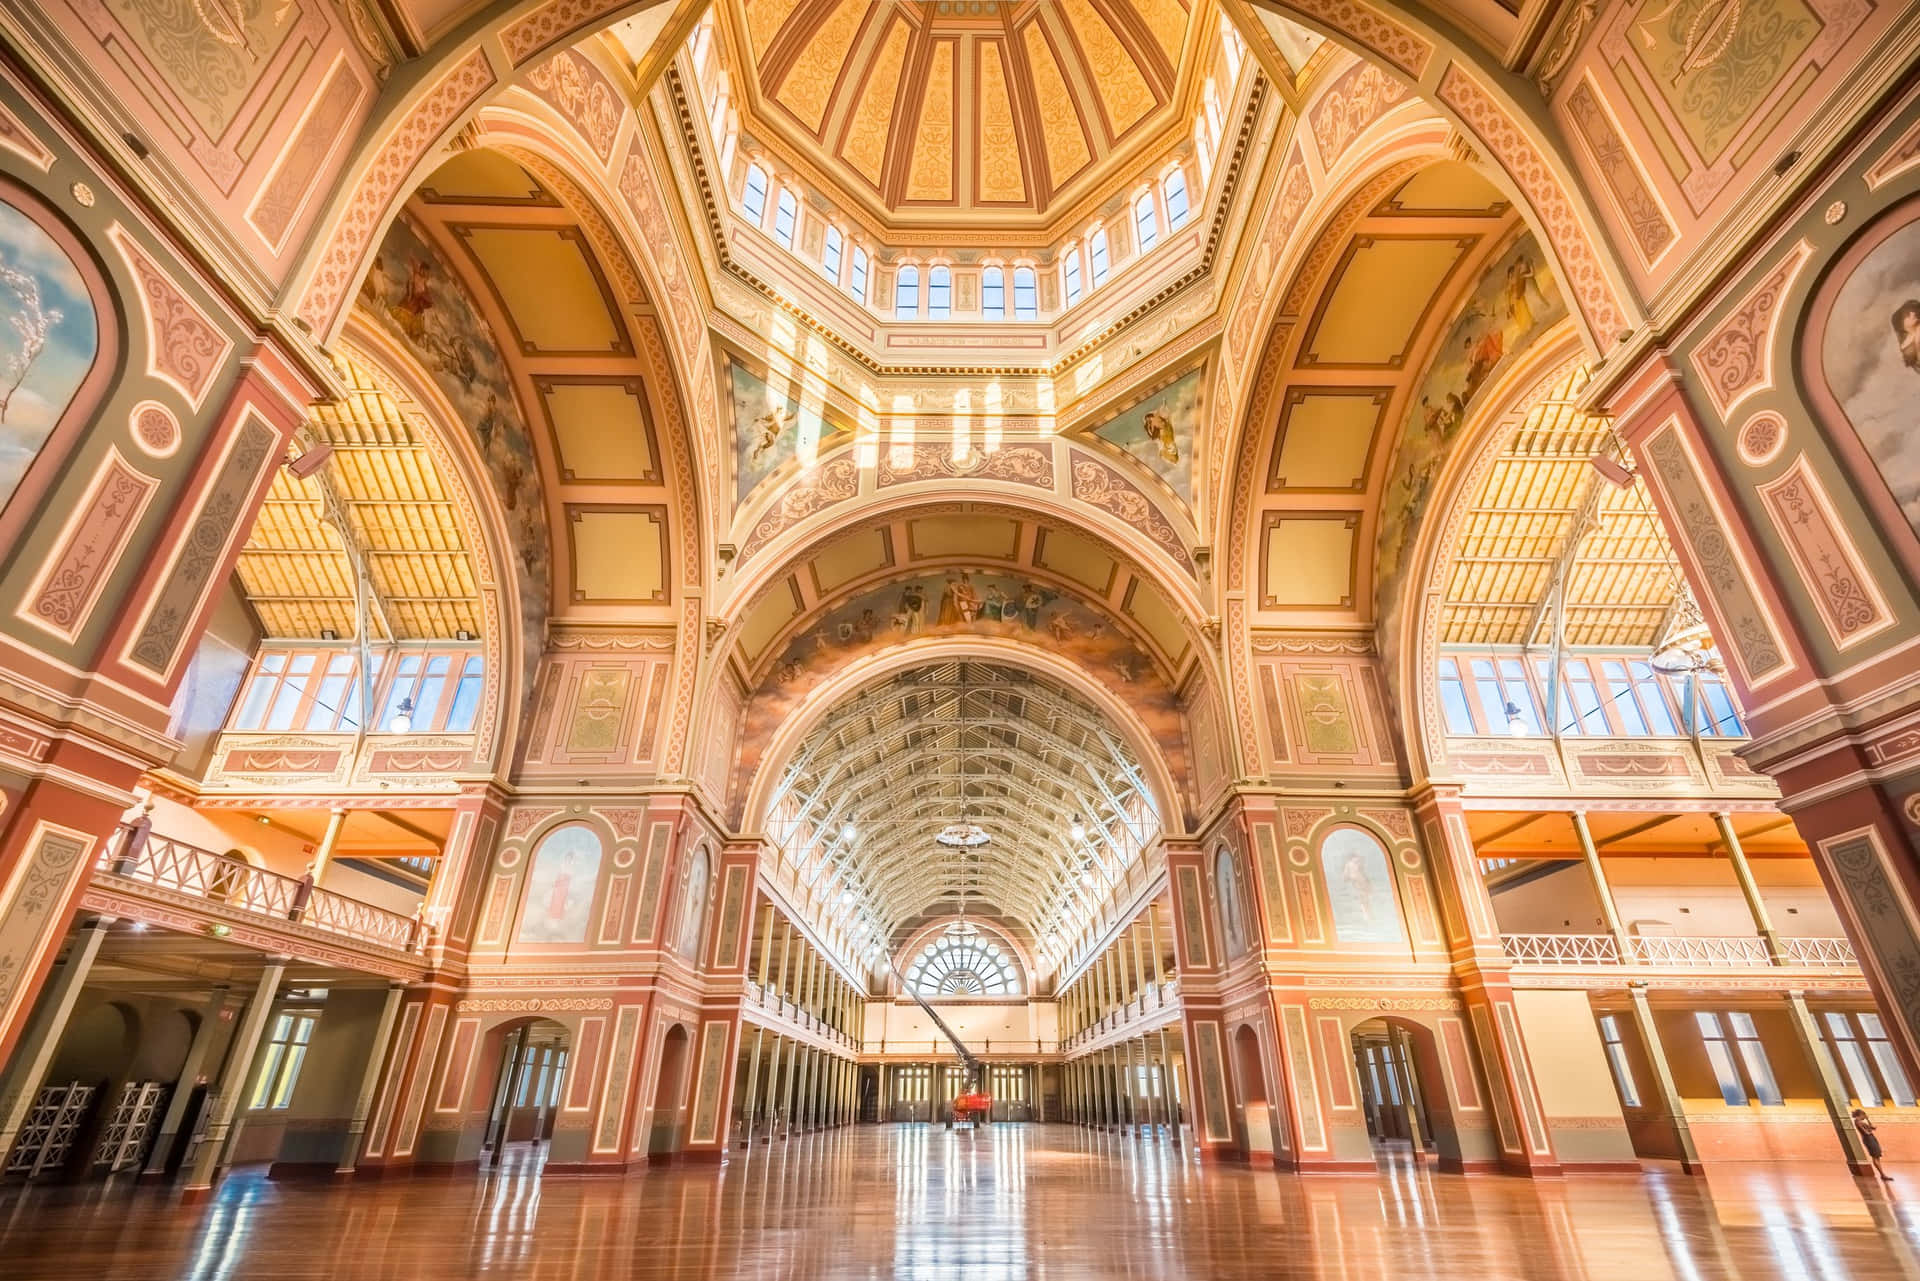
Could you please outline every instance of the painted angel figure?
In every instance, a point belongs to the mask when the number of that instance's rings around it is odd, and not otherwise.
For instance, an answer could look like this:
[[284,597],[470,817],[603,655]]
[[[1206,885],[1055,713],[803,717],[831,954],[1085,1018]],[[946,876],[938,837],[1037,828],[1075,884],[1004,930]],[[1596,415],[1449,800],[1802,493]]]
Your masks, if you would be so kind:
[[1902,303],[1891,318],[1893,330],[1903,363],[1910,369],[1920,372],[1920,299],[1911,299]]
[[749,455],[749,466],[758,467],[765,456],[770,452],[793,419],[784,406],[778,406],[754,420],[755,440]]
[[1143,428],[1148,438],[1156,444],[1163,460],[1169,463],[1179,463],[1180,456],[1172,422],[1165,415],[1157,411],[1148,411],[1143,418]]

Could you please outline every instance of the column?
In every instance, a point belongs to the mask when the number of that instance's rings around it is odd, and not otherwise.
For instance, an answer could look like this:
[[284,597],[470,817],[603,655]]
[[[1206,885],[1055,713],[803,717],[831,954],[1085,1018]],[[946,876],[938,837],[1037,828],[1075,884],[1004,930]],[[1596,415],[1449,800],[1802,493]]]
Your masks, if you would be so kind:
[[1823,1100],[1850,1168],[1855,1174],[1870,1175],[1874,1173],[1869,1156],[1851,1119],[1851,1098],[1830,1051],[1806,1002],[1803,990],[1792,990],[1785,994],[1790,1018],[1803,1052],[1820,1082]]
[[1396,1070],[1400,1077],[1404,1121],[1411,1140],[1412,1154],[1416,1161],[1425,1158],[1425,1137],[1420,1122],[1418,1100],[1418,1086],[1413,1059],[1411,1036],[1404,1028],[1389,1025],[1389,1046],[1395,1050]]
[[0,1160],[10,1152],[57,1052],[60,1041],[88,975],[115,918],[102,916],[83,921],[75,930],[64,957],[49,976],[41,998],[24,1035],[7,1066],[3,1116],[0,1120]]
[[218,1082],[208,1097],[206,1131],[194,1152],[185,1190],[190,1194],[206,1194],[227,1163],[229,1143],[235,1129],[235,1117],[252,1073],[259,1038],[271,1014],[288,957],[270,957],[237,1026]]
[[350,1120],[340,1162],[336,1169],[337,1175],[350,1175],[355,1172],[360,1150],[382,1069],[387,1057],[404,990],[404,984],[394,983],[389,986],[376,1028]]
[[788,983],[794,932],[791,922],[782,919],[781,953],[776,986],[776,993],[785,1001],[789,996]]
[[1607,928],[1613,938],[1620,963],[1631,964],[1636,960],[1629,938],[1621,920],[1584,812],[1573,811],[1572,821],[1596,897],[1600,905]]
[[1775,965],[1786,963],[1788,958],[1785,947],[1774,926],[1728,814],[1716,812],[1713,816],[1756,929],[1766,946],[1769,955]]
[[167,1107],[151,1145],[150,1153],[140,1177],[143,1181],[164,1176],[166,1162],[184,1119],[194,1085],[199,1081],[206,1056],[218,1031],[224,1025],[221,1017],[229,992],[228,985],[222,984],[215,987],[201,1011],[190,1046],[171,1091]]
[[784,1039],[775,1034],[773,1040],[768,1071],[768,1088],[766,1098],[767,1126],[766,1137],[770,1140],[774,1137],[778,1119]]
[[1683,1171],[1698,1174],[1701,1170],[1697,1149],[1692,1138],[1679,1091],[1673,1079],[1664,1048],[1648,999],[1646,982],[1629,982],[1628,988],[1635,1025],[1646,1052],[1656,1091],[1670,1124]]
[[1181,1138],[1182,1118],[1176,1091],[1179,1074],[1174,1071],[1167,1039],[1166,1027],[1162,1026],[1158,1032],[1162,1066],[1161,1087],[1167,1114],[1170,1135],[1177,1143]]
[[764,1028],[755,1026],[753,1046],[750,1056],[743,1102],[742,1123],[743,1146],[751,1146],[754,1117],[758,1096],[762,1046],[765,1034]]
[[313,886],[319,888],[324,882],[325,874],[330,864],[349,811],[343,807],[334,807],[329,810],[329,817],[321,839],[308,869],[311,876]]

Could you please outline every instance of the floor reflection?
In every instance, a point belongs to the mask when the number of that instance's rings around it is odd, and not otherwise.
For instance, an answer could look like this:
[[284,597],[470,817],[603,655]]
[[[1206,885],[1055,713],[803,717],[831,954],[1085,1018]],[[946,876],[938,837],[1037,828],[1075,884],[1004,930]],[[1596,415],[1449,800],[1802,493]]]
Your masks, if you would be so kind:
[[913,1278],[917,1281],[1053,1281],[1058,1278],[1310,1278],[1314,1281],[1495,1281],[1510,1278],[1718,1281],[1722,1278],[1920,1281],[1920,1171],[1902,1171],[1890,1190],[1828,1170],[1719,1167],[1703,1179],[1668,1171],[1546,1180],[1444,1176],[1400,1153],[1384,1154],[1377,1174],[1304,1178],[1203,1163],[1164,1136],[1006,1125],[975,1132],[921,1124],[860,1129],[764,1142],[720,1167],[666,1168],[627,1178],[543,1177],[537,1161],[509,1162],[478,1174],[349,1184],[275,1183],[242,1171],[208,1204],[184,1207],[171,1192],[81,1186],[0,1192],[0,1258],[14,1281],[145,1278],[202,1281],[303,1281],[323,1277],[408,1281],[461,1277],[642,1281],[676,1277]]

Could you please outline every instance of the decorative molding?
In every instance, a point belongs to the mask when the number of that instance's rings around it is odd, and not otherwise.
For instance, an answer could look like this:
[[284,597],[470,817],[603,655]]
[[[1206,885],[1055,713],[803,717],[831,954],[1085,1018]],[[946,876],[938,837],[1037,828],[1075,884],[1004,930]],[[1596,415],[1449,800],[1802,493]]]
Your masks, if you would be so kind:
[[111,445],[76,510],[67,519],[58,544],[27,592],[27,602],[16,616],[71,643],[89,619],[108,580],[160,481],[131,467]]
[[1770,409],[1752,415],[1740,429],[1736,437],[1736,451],[1743,462],[1750,466],[1760,467],[1770,463],[1782,452],[1789,434],[1787,423],[1781,415]]
[[1812,244],[1803,237],[1788,250],[1782,261],[1741,299],[1734,309],[1692,352],[1691,363],[1701,376],[1703,388],[1723,421],[1747,398],[1774,387],[1774,341],[1787,294],[1814,253]]
[[199,410],[234,344],[133,238],[123,226],[115,222],[106,232],[134,279],[142,303],[147,351],[146,373],[173,387],[193,410]]
[[1893,625],[1894,617],[1804,452],[1780,477],[1757,487],[1774,526],[1808,589],[1830,640],[1843,651]]

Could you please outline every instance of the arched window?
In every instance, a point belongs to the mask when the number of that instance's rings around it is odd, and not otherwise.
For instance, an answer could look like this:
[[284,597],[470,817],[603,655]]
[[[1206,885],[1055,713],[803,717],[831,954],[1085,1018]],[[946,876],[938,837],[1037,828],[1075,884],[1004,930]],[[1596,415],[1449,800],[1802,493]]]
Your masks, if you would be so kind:
[[1014,303],[1016,320],[1030,321],[1037,320],[1037,277],[1033,267],[1017,267],[1014,274]]
[[865,250],[856,245],[852,253],[848,288],[850,295],[863,304],[867,301],[868,285],[869,260]]
[[8,322],[0,328],[0,507],[4,507],[21,483],[32,462],[68,413],[99,356],[101,335],[87,279],[64,246],[25,211],[0,198],[0,314]]
[[1003,268],[996,266],[984,268],[982,275],[982,316],[987,319],[1004,319],[1006,312],[1005,282]]
[[1090,234],[1088,242],[1090,271],[1092,286],[1096,288],[1104,283],[1109,273],[1110,263],[1108,234],[1103,228],[1097,228]]
[[838,281],[843,256],[843,236],[838,228],[830,225],[826,228],[821,263],[823,273],[831,280]]
[[895,304],[894,310],[897,319],[914,319],[918,316],[919,294],[919,273],[917,267],[910,264],[900,266],[896,279]]
[[704,927],[708,896],[709,864],[706,850],[702,848],[696,852],[689,868],[685,890],[677,948],[681,955],[697,963]]
[[797,201],[792,190],[782,189],[777,202],[773,237],[784,247],[791,249],[794,242],[797,219]]
[[1184,224],[1190,213],[1189,193],[1184,169],[1175,167],[1167,176],[1164,182],[1164,192],[1170,229],[1177,229]]
[[1404,942],[1406,936],[1401,920],[1393,872],[1385,849],[1371,833],[1354,827],[1340,827],[1328,833],[1321,845],[1321,864],[1337,938],[1341,942],[1380,943]]
[[908,988],[923,997],[1018,995],[1022,990],[1018,966],[1005,946],[964,923],[957,923],[929,942],[904,972]]
[[927,312],[929,320],[945,320],[951,317],[951,280],[950,269],[942,264],[930,268],[928,284],[928,303]]
[[742,211],[755,226],[761,225],[764,219],[768,189],[767,174],[758,164],[748,166],[742,200]]
[[1134,216],[1136,231],[1136,238],[1140,251],[1144,253],[1156,243],[1158,234],[1158,217],[1151,191],[1145,191],[1138,196],[1134,205]]
[[1065,301],[1070,306],[1078,302],[1083,293],[1082,270],[1078,247],[1071,247],[1066,251],[1063,261],[1062,275]]
[[1236,864],[1229,847],[1223,845],[1217,851],[1215,861],[1215,877],[1216,899],[1223,947],[1228,957],[1238,956],[1246,949],[1248,936],[1245,917],[1245,900]]
[[591,828],[576,823],[556,828],[544,838],[532,858],[522,902],[518,941],[531,943],[583,943],[587,938],[603,849],[601,839]]

